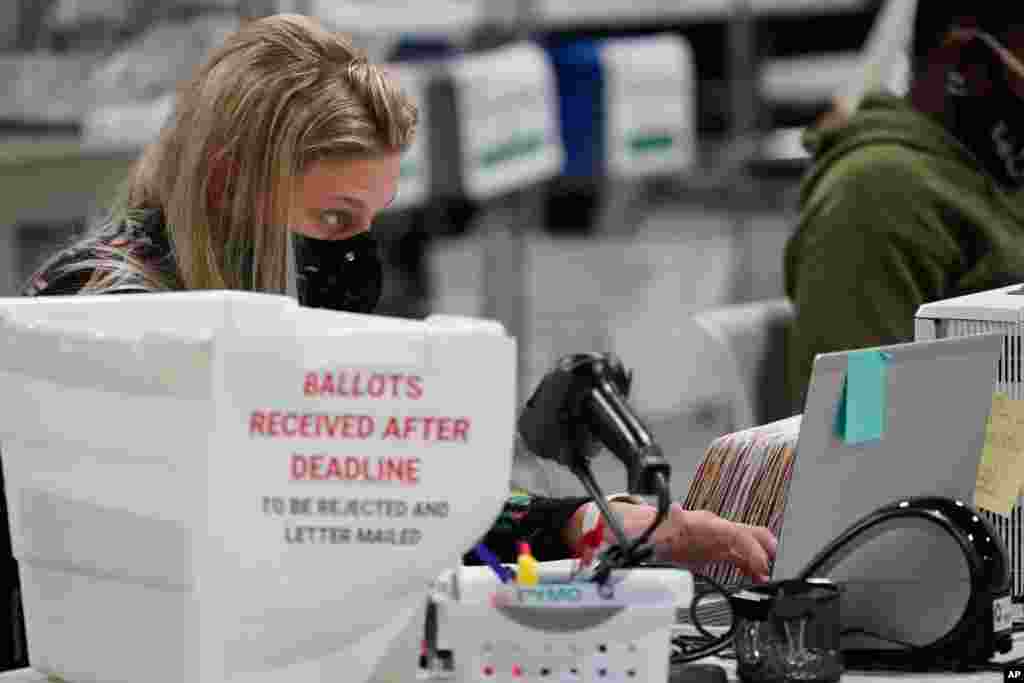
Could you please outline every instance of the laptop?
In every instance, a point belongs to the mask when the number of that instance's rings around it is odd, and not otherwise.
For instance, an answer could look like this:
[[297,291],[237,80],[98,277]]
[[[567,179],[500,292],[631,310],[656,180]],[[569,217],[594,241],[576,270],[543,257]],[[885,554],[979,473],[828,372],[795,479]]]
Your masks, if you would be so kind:
[[[862,518],[885,505],[914,496],[944,496],[973,504],[985,427],[991,407],[996,365],[1005,335],[997,333],[891,345],[867,349],[887,352],[886,426],[882,439],[851,445],[836,437],[836,417],[851,350],[817,355],[814,362],[803,415],[792,418],[800,421],[792,475],[783,506],[781,526],[771,581],[794,579],[826,545]],[[948,544],[939,546],[921,539],[920,531],[900,530],[886,534],[886,543],[860,555],[857,562],[878,566],[895,562],[921,568],[914,586],[894,585],[894,599],[906,607],[909,623],[902,631],[909,632],[934,599],[938,589],[949,591],[948,574],[964,574],[963,560],[948,556]],[[711,634],[722,635],[732,624],[732,610],[721,596],[711,593],[701,598],[697,612],[702,625]],[[697,637],[688,609],[680,609],[676,635]],[[922,551],[908,556],[905,548],[912,539]],[[846,568],[855,575],[867,568],[852,563]],[[932,613],[932,622],[942,628],[944,621]],[[935,571],[936,563],[948,568],[943,572]],[[856,593],[856,586],[846,585],[846,591]],[[894,626],[889,615],[887,629]]]
[[885,432],[880,439],[854,445],[845,443],[835,435],[836,414],[844,382],[850,352],[821,353],[815,359],[798,438],[792,475],[784,505],[778,549],[771,580],[795,578],[827,544],[859,520],[883,506],[904,498],[922,495],[946,496],[973,505],[978,469],[1004,334],[991,333],[870,348],[888,354]]
[[[827,544],[855,523],[882,506],[915,495],[942,495],[973,504],[984,433],[991,405],[995,374],[1004,335],[996,333],[914,342],[870,349],[888,353],[885,431],[880,439],[855,445],[846,444],[835,435],[836,415],[851,352],[822,353],[815,358],[799,431],[791,478],[784,504],[778,548],[770,579],[774,581],[795,578]],[[712,634],[726,631],[733,617],[726,601],[710,594],[701,600],[699,617]],[[694,636],[688,610],[680,610],[678,634]],[[956,563],[957,558],[934,557],[907,558],[902,555],[897,561]],[[889,534],[889,542],[898,546],[876,549],[890,556],[901,554],[899,533]],[[920,597],[933,601],[934,594]]]

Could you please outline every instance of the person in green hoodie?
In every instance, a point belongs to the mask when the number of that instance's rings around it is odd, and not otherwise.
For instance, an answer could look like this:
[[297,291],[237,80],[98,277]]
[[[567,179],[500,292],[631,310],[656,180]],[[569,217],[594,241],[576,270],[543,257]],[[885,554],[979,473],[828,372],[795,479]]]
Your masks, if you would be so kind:
[[877,95],[866,97],[852,116],[826,119],[804,135],[814,161],[801,186],[799,224],[784,252],[785,291],[796,309],[787,344],[787,383],[792,412],[801,412],[815,354],[913,341],[915,312],[923,303],[1024,281],[1024,89],[1024,2],[977,3],[981,10],[965,9],[955,2],[920,2],[914,28],[914,78],[907,96]]

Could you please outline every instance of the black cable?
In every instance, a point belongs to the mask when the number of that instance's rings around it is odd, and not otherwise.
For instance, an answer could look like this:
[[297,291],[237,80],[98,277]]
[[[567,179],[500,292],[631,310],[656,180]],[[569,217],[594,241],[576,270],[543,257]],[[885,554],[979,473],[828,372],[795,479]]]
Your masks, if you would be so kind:
[[[701,601],[714,594],[720,594],[728,604],[729,594],[726,588],[710,577],[690,570],[678,564],[669,562],[647,562],[636,568],[666,568],[687,571],[693,576],[695,591],[689,607],[690,621],[703,637],[713,641],[695,649],[688,647],[687,640],[693,640],[692,636],[679,635],[672,638],[673,644],[683,650],[689,649],[689,652],[676,654],[671,657],[671,663],[684,664],[718,654],[731,646],[736,626],[735,613],[731,616],[729,629],[724,634],[717,636],[709,632],[702,623],[697,611]],[[696,587],[699,581],[710,584],[712,590],[697,594]]]
[[[694,578],[695,593],[689,608],[691,622],[700,634],[713,641],[703,647],[686,654],[681,654],[673,658],[673,663],[689,663],[700,659],[718,654],[732,645],[736,627],[736,613],[731,613],[730,626],[726,633],[717,637],[706,630],[697,612],[700,602],[709,596],[716,593],[721,595],[728,604],[730,595],[725,588],[711,577],[695,572],[690,572]],[[697,595],[696,588],[698,580],[710,584],[713,590]]]
[[[688,663],[717,654],[731,645],[736,623],[735,616],[730,621],[730,628],[724,635],[716,637],[705,629],[696,611],[701,601],[710,594],[719,593],[728,603],[729,595],[725,588],[711,577],[695,572],[675,563],[647,561],[653,554],[653,548],[648,542],[656,529],[668,516],[672,502],[666,477],[660,472],[654,474],[652,478],[658,501],[655,517],[640,536],[630,539],[617,516],[611,509],[586,460],[579,458],[571,469],[584,486],[616,536],[618,542],[603,553],[593,576],[594,581],[604,585],[614,569],[667,568],[690,572],[694,579],[694,587],[700,581],[710,584],[714,590],[693,597],[689,608],[691,621],[702,635],[712,639],[711,643],[685,654],[672,655],[672,663]],[[678,647],[683,647],[677,636],[672,642]]]
[[[694,574],[695,580],[695,586],[697,577],[700,576],[701,580],[712,585],[713,591],[709,591],[700,595],[696,595],[691,602],[690,611],[690,621],[702,636],[711,639],[718,637],[707,631],[704,627],[697,613],[697,609],[700,601],[715,593],[720,593],[728,604],[729,596],[724,587],[709,577],[697,574]],[[735,630],[735,619],[733,618],[727,635],[731,637]]]
[[627,535],[618,517],[610,508],[586,461],[580,461],[573,469],[574,474],[581,480],[619,541],[603,552],[593,576],[598,583],[605,584],[614,570],[644,566],[647,559],[653,555],[653,549],[647,541],[660,524],[667,518],[671,505],[671,499],[666,478],[660,473],[655,473],[652,478],[653,485],[657,492],[658,502],[655,517],[641,535],[632,539]]
[[[672,503],[667,480],[662,473],[655,473],[653,478],[658,500],[656,515],[642,534],[634,539],[629,539],[618,518],[610,508],[586,461],[580,461],[572,470],[584,485],[618,539],[618,543],[604,552],[594,575],[593,581],[604,584],[615,569],[667,568],[690,572],[694,579],[694,587],[700,581],[710,584],[714,590],[694,597],[690,605],[690,617],[696,628],[703,636],[712,638],[712,643],[683,655],[672,655],[673,663],[688,663],[719,653],[730,646],[735,628],[735,617],[731,619],[730,628],[724,635],[717,637],[709,633],[701,623],[696,611],[701,600],[714,593],[721,594],[727,602],[729,595],[723,586],[713,579],[674,563],[646,561],[654,553],[648,542],[656,529],[668,516]],[[678,639],[673,637],[673,644],[679,645]]]
[[660,472],[656,472],[653,477],[657,491],[658,499],[657,514],[652,522],[635,543],[636,547],[646,544],[649,538],[660,524],[664,521],[668,514],[671,506],[671,500],[668,483],[664,475]]
[[614,514],[605,498],[604,494],[593,475],[588,462],[584,459],[579,459],[574,464],[571,470],[582,483],[612,530],[619,545],[626,547],[630,544],[630,540],[624,529],[618,516]]
[[[729,594],[723,586],[710,577],[688,569],[675,563],[647,561],[643,558],[651,556],[652,551],[644,552],[649,539],[656,529],[666,518],[671,508],[671,498],[667,481],[661,473],[655,473],[653,480],[658,498],[657,514],[644,532],[634,540],[621,559],[626,564],[621,568],[667,568],[690,572],[694,582],[694,596],[689,606],[690,621],[702,636],[709,638],[712,642],[689,652],[673,655],[672,663],[688,663],[717,654],[731,646],[736,624],[735,615],[730,620],[730,627],[726,633],[717,637],[704,627],[697,612],[700,603],[710,595],[720,594],[728,604]],[[700,581],[710,585],[713,590],[698,594],[696,587]],[[611,566],[606,569],[599,565],[594,578],[600,578],[602,569],[610,574]],[[673,637],[673,644],[684,649],[681,640]],[[643,555],[638,562],[633,562],[637,555]]]
[[594,573],[594,579],[602,584],[606,582],[612,570],[619,569],[643,567],[654,552],[654,548],[647,542],[653,532],[666,518],[671,506],[671,500],[666,479],[660,473],[656,473],[653,479],[658,497],[658,504],[655,517],[641,535],[632,540],[627,540],[626,544],[609,548],[602,554],[597,568]]

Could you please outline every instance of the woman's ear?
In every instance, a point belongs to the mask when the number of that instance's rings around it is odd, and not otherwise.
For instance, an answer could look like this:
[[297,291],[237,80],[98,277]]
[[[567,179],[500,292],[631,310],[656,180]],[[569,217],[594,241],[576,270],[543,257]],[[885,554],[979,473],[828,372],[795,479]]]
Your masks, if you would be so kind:
[[939,114],[944,111],[946,99],[953,89],[966,88],[965,78],[959,69],[963,61],[963,50],[975,34],[974,30],[961,28],[951,30],[941,44],[932,48],[924,58],[925,64],[916,77],[911,87],[910,98],[918,110],[928,113]]
[[979,37],[973,37],[961,45],[954,68],[950,71],[951,79],[960,79],[959,87],[963,88],[966,94],[977,96],[985,96],[991,92],[998,76],[997,69],[1004,68],[995,52]]

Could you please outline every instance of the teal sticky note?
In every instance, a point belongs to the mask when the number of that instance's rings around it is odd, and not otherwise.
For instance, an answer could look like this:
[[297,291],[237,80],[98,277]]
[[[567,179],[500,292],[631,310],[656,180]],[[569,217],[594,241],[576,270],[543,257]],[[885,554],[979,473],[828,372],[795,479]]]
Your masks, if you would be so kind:
[[847,444],[854,445],[883,438],[885,430],[887,407],[887,369],[888,353],[877,351],[850,352],[847,356],[848,365],[837,411],[835,425],[836,435]]
[[845,441],[846,427],[846,408],[847,386],[847,378],[844,376],[841,392],[837,405],[834,428],[834,432],[837,438]]

